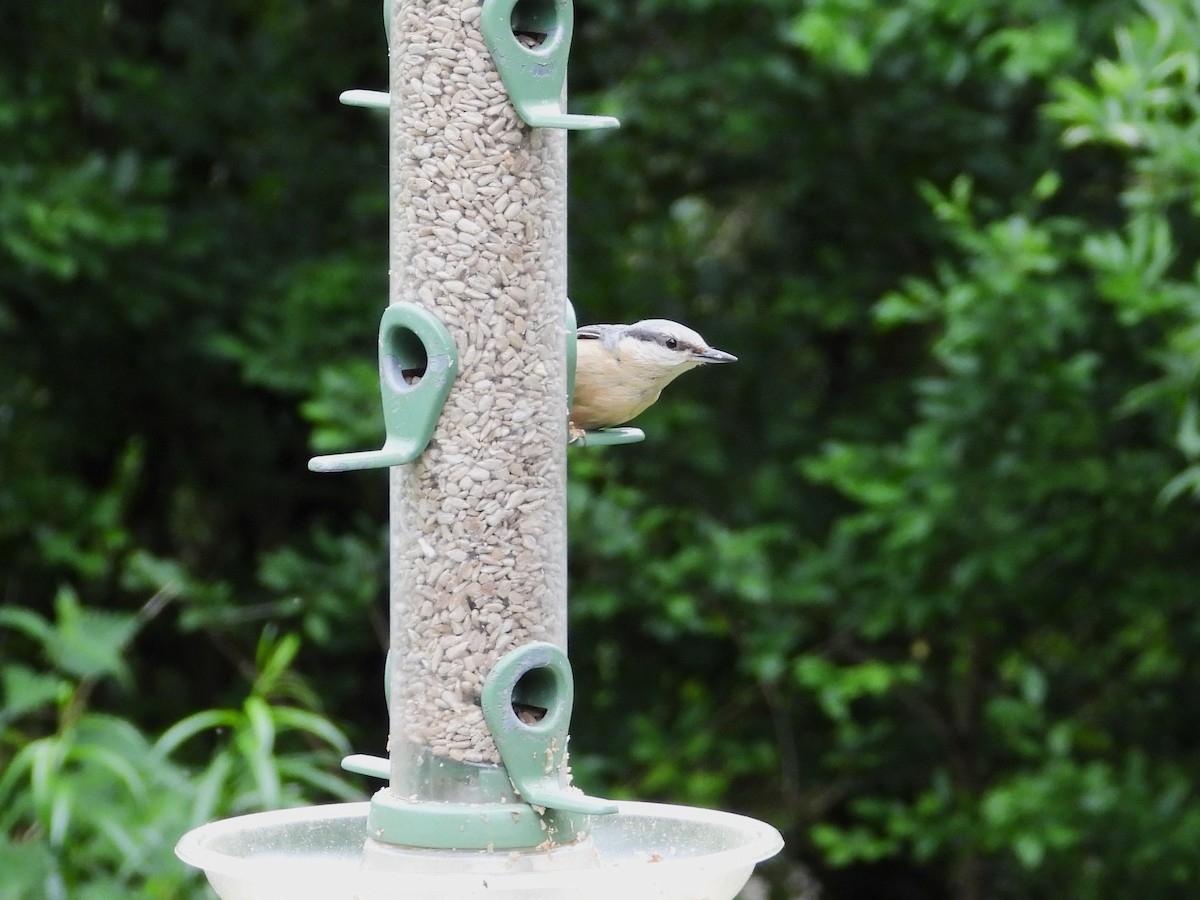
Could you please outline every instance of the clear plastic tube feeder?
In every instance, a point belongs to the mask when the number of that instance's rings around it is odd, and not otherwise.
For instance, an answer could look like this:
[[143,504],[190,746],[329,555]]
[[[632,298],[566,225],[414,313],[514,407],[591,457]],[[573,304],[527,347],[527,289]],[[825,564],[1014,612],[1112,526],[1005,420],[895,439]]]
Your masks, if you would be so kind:
[[573,14],[568,0],[401,0],[385,14],[390,36],[390,91],[346,93],[344,102],[390,109],[390,294],[379,331],[380,388],[386,434],[382,449],[315,458],[314,471],[390,468],[391,643],[387,666],[389,757],[353,756],[344,766],[388,781],[369,802],[263,813],[210,824],[185,835],[176,852],[203,870],[223,900],[512,897],[733,898],[759,862],[783,846],[777,830],[729,813],[657,804],[615,803],[587,796],[571,785],[566,751],[574,694],[567,647],[566,451],[573,318],[566,297],[566,129],[613,127],[615,119],[567,114],[562,103]]

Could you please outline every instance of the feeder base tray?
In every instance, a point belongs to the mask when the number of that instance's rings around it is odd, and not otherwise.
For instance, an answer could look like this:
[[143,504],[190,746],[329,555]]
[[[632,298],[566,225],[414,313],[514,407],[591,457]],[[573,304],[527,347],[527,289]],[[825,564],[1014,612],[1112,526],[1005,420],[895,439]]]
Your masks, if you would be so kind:
[[217,821],[188,832],[175,849],[182,861],[204,870],[220,900],[477,900],[505,896],[527,900],[732,900],[746,883],[756,863],[778,853],[783,843],[779,833],[768,824],[727,812],[643,802],[620,802],[618,813],[589,819],[590,838],[577,845],[520,851],[437,851],[367,846],[366,823],[369,804],[364,802],[273,811]]

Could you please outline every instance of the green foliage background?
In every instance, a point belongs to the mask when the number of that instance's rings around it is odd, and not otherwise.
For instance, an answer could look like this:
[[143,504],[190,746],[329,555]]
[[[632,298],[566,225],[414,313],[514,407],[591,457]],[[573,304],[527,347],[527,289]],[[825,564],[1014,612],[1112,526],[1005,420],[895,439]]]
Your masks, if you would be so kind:
[[[572,653],[579,698],[572,745],[577,781],[593,793],[719,806],[771,820],[829,898],[1175,898],[1200,881],[1200,707],[1193,701],[1200,670],[1200,4],[1178,0],[909,0],[637,0],[623,5],[580,0],[571,70],[572,108],[619,115],[620,132],[571,136],[572,297],[583,322],[678,317],[742,359],[735,368],[689,375],[643,418],[645,445],[571,452]],[[86,0],[62,4],[0,2],[0,457],[0,898],[204,897],[169,849],[187,827],[243,810],[366,795],[371,786],[336,772],[346,748],[381,753],[385,482],[379,472],[322,478],[303,468],[311,452],[364,447],[379,439],[372,346],[386,281],[386,142],[380,119],[335,103],[340,90],[387,82],[378,4],[367,0]]]

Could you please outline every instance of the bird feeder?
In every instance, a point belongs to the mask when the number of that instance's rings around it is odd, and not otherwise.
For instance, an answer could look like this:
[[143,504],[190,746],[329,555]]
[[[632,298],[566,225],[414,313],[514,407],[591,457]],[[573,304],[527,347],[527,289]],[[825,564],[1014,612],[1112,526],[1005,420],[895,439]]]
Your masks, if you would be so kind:
[[[206,825],[184,836],[177,853],[202,869],[223,900],[265,898],[596,897],[731,898],[740,890],[756,862],[779,851],[782,841],[773,827],[732,814],[657,804],[616,803],[586,795],[571,784],[566,750],[575,697],[567,647],[566,451],[575,323],[566,292],[566,130],[614,127],[616,120],[565,113],[564,86],[573,19],[567,0],[400,0],[384,14],[390,37],[390,91],[346,93],[343,102],[390,109],[390,292],[380,325],[378,351],[385,434],[382,448],[314,458],[309,467],[324,473],[375,467],[390,469],[391,638],[386,670],[389,737],[388,756],[352,755],[343,766],[386,781],[370,801],[255,814]],[[588,441],[615,444],[641,437],[634,428]]]

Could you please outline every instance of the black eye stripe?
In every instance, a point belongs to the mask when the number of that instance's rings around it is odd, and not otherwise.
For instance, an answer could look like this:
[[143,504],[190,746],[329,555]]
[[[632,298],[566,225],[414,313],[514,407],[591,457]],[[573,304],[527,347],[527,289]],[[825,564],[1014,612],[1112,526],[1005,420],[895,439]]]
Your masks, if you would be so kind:
[[638,340],[656,342],[657,336],[655,332],[641,329],[630,329],[624,334],[628,337]]
[[661,332],[647,329],[630,329],[626,332],[626,336],[635,339],[659,344],[671,350],[693,350],[692,346],[687,342]]

